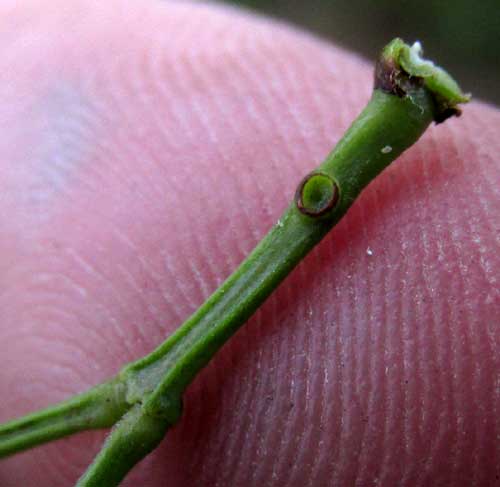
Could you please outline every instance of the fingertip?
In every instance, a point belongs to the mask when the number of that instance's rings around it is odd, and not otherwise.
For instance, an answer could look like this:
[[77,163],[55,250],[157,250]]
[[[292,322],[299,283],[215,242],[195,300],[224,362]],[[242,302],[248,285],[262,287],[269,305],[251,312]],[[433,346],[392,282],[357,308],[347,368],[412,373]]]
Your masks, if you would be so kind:
[[[300,179],[323,158],[365,103],[371,91],[371,68],[359,59],[302,33],[217,6],[185,3],[73,2],[62,11],[52,4],[48,22],[38,1],[39,22],[27,41],[10,45],[19,56],[8,55],[12,86],[22,86],[29,102],[22,106],[9,95],[2,104],[7,122],[1,156],[7,161],[12,215],[0,223],[19,241],[8,251],[2,309],[9,309],[2,325],[14,329],[20,315],[47,339],[69,337],[66,355],[45,358],[18,328],[17,346],[34,359],[27,363],[41,383],[57,361],[79,368],[62,374],[73,387],[113,374],[124,362],[150,350],[179,325],[238,264],[281,213]],[[433,129],[364,193],[341,225],[276,294],[251,324],[230,343],[189,392],[186,420],[137,476],[161,484],[167,474],[184,485],[246,485],[250,483],[299,485],[331,478],[340,485],[381,479],[389,485],[403,478],[422,484],[436,476],[444,482],[489,479],[494,446],[486,431],[499,426],[492,413],[478,419],[469,406],[474,401],[487,411],[493,405],[494,330],[480,326],[499,310],[491,291],[496,269],[494,220],[498,203],[497,110],[472,103],[460,118]],[[80,466],[72,459],[64,475],[77,477]],[[24,396],[17,390],[9,404],[12,412]],[[27,369],[12,368],[6,372],[21,380]],[[33,12],[16,7],[18,14],[32,20]],[[468,435],[462,435],[461,418],[468,418]],[[414,465],[427,462],[422,472]]]

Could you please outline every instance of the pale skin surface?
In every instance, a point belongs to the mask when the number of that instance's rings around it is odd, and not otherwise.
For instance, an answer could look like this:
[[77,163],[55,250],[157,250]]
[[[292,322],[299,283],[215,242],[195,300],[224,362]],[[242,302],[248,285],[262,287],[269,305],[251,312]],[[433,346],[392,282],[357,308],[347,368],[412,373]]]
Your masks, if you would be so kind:
[[[185,3],[135,2],[22,2],[4,0],[0,7],[0,377],[0,421],[4,421],[68,397],[112,376],[123,364],[151,350],[173,331],[229,274],[279,217],[300,179],[324,157],[368,99],[371,89],[371,66],[345,52],[289,29],[220,8]],[[422,139],[367,189],[345,219],[288,279],[188,390],[183,419],[156,451],[134,470],[124,485],[131,486],[419,486],[495,485],[498,480],[500,419],[498,386],[499,340],[498,248],[500,112],[477,101],[465,107],[464,116],[430,129]],[[97,452],[105,433],[86,433],[0,461],[1,487],[60,487],[72,485]]]

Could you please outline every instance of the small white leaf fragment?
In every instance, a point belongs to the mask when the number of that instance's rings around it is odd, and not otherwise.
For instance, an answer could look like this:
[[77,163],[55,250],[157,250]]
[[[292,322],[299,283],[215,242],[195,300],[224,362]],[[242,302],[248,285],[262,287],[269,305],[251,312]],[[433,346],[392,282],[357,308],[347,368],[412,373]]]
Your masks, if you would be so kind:
[[381,151],[383,154],[387,154],[391,152],[392,152],[392,147],[388,145],[387,145],[381,149]]
[[366,252],[368,256],[372,256],[373,255],[373,251],[369,246],[366,251]]

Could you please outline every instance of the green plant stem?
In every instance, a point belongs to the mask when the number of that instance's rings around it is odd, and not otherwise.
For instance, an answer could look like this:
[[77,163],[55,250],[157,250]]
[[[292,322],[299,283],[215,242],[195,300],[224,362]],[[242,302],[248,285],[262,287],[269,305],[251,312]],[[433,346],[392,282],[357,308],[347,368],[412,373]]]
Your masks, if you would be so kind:
[[[304,215],[293,201],[278,222],[227,281],[166,342],[149,355],[125,368],[123,372],[128,386],[127,400],[134,401],[150,392],[151,382],[157,387],[144,405],[153,409],[165,409],[160,398],[170,397],[172,409],[170,413],[174,418],[179,410],[179,400],[185,388],[228,338],[238,329],[300,261],[343,216],[366,184],[370,181],[406,148],[417,140],[433,119],[433,101],[424,89],[415,93],[413,99],[401,98],[376,90],[369,103],[334,151],[316,171],[330,176],[338,186],[340,194],[338,203],[330,213],[319,218]],[[385,152],[384,147],[391,147],[391,152]]]
[[[302,213],[295,202],[291,203],[279,221],[233,274],[168,340],[149,355],[125,368],[121,374],[127,384],[127,401],[138,402],[142,399],[140,422],[146,416],[163,416],[171,425],[177,421],[181,413],[181,403],[184,390],[218,350],[252,314],[300,261],[344,215],[363,188],[404,150],[415,142],[434,119],[434,101],[426,89],[419,88],[412,93],[412,98],[402,98],[376,90],[367,106],[332,153],[315,172],[328,175],[337,185],[340,195],[336,206],[328,213],[317,218]],[[109,471],[108,456],[101,453],[90,467],[91,472]],[[129,450],[120,447],[115,453],[114,460],[122,466],[130,463]],[[90,487],[98,484],[87,483],[84,476],[77,487]],[[118,461],[116,453],[124,453],[122,461]],[[118,485],[107,482],[99,485]]]
[[300,183],[295,197],[278,222],[241,265],[221,286],[172,336],[149,355],[124,367],[113,380],[63,404],[0,427],[0,454],[6,455],[34,445],[84,429],[109,426],[122,417],[113,429],[102,450],[78,483],[78,487],[115,487],[131,468],[160,442],[168,428],[177,422],[182,413],[182,397],[186,387],[222,346],[253,313],[301,260],[345,214],[364,187],[388,165],[419,138],[433,120],[440,122],[459,112],[455,105],[469,100],[443,70],[419,58],[420,46],[411,48],[397,38],[383,51],[377,66],[375,89],[368,104],[326,160]]
[[169,426],[168,422],[163,418],[159,418],[145,413],[142,407],[138,403],[128,411],[112,430],[98,456],[77,483],[77,487],[105,487],[118,485],[131,468],[155,448],[163,438]]
[[73,434],[80,431],[94,429],[100,429],[112,426],[124,413],[128,407],[125,402],[125,389],[122,384],[116,381],[111,381],[99,385],[87,391],[59,404],[10,422],[0,426],[0,458],[49,441]]

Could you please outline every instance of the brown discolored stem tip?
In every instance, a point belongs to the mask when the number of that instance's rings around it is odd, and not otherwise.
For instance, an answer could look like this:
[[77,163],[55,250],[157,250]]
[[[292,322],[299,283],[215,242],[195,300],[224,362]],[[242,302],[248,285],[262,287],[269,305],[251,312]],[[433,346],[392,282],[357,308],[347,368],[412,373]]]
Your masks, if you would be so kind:
[[397,96],[401,98],[407,95],[411,91],[424,85],[423,78],[416,76],[411,76],[403,70],[401,66],[397,63],[395,59],[390,57],[381,56],[378,60],[375,67],[374,82],[374,88]]
[[339,189],[337,184],[329,175],[322,173],[315,172],[306,176],[301,182],[298,187],[295,195],[295,199],[298,210],[304,214],[313,217],[318,217],[323,216],[331,211],[336,205],[339,199]]
[[409,96],[411,92],[424,88],[432,97],[435,103],[434,112],[434,121],[438,124],[453,116],[460,116],[461,112],[457,105],[470,101],[470,95],[463,93],[454,79],[445,71],[430,61],[422,58],[423,51],[421,45],[418,41],[410,46],[397,37],[383,49],[376,64],[374,88],[401,98]]

